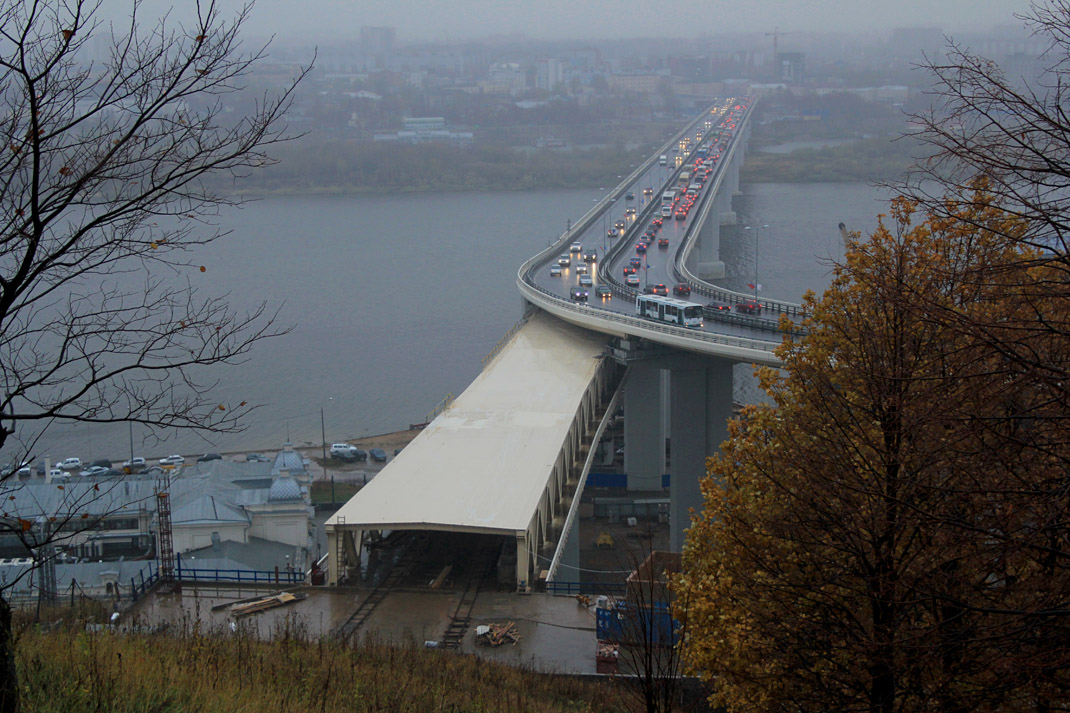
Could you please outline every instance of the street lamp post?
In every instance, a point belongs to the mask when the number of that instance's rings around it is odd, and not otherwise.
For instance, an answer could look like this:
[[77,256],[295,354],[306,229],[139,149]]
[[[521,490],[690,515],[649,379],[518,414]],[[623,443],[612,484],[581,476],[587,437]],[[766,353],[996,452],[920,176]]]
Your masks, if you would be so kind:
[[754,296],[754,300],[757,301],[757,293],[759,288],[758,277],[758,245],[759,229],[768,229],[768,224],[764,224],[753,228],[751,226],[747,226],[743,229],[749,231],[753,230],[755,235],[755,257],[753,290]]
[[[328,468],[327,449],[325,431],[325,419],[324,406],[321,404],[320,410],[321,414],[321,429],[322,451],[322,458],[324,473],[326,477],[328,474]],[[335,501],[334,494],[334,480],[333,476],[330,476],[332,491],[332,495],[331,499],[332,503]],[[328,401],[333,400],[333,397],[329,397]]]

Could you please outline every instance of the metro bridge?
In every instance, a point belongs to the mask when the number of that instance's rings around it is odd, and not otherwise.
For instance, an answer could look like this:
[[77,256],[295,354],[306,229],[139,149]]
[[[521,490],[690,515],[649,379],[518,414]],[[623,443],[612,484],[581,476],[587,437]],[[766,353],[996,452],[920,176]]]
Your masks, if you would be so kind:
[[[671,435],[672,467],[669,479],[671,549],[681,550],[691,508],[701,508],[700,479],[705,476],[705,461],[727,436],[727,421],[732,415],[732,366],[739,363],[779,366],[777,319],[781,314],[800,320],[800,305],[722,289],[708,282],[726,274],[719,253],[719,226],[736,222],[731,206],[748,135],[753,101],[729,99],[712,105],[618,185],[554,243],[521,265],[516,284],[528,307],[524,318],[504,341],[472,384],[381,472],[326,522],[328,583],[358,582],[365,546],[398,531],[465,533],[501,539],[499,568],[515,566],[514,580],[519,591],[559,580],[561,567],[578,567],[577,515],[579,501],[599,442],[612,415],[624,407],[625,470],[631,491],[661,491],[666,470],[666,436]],[[749,310],[707,311],[702,328],[687,328],[636,316],[635,299],[643,288],[626,285],[622,273],[643,233],[654,229],[669,246],[648,248],[641,272],[643,284],[684,284],[694,296]],[[704,146],[713,146],[705,163],[712,168],[686,215],[653,223],[661,215],[662,196],[695,161]],[[611,296],[578,302],[570,295],[579,280],[574,262],[557,275],[549,269],[566,253],[575,262],[593,250],[598,254],[589,271],[593,284],[608,286]],[[580,254],[568,252],[574,242],[582,245]]]

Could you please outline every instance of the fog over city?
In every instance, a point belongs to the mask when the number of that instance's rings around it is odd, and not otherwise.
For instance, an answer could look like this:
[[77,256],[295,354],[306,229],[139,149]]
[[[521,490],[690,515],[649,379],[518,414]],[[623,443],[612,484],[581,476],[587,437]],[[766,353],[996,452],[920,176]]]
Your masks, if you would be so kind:
[[[282,41],[329,41],[355,37],[361,25],[387,25],[397,27],[399,41],[450,42],[500,35],[520,34],[538,40],[650,37],[682,37],[757,32],[878,32],[897,27],[938,27],[948,33],[986,31],[1000,25],[1020,25],[1013,15],[1029,9],[1025,0],[902,0],[894,3],[883,0],[818,0],[814,2],[794,2],[787,0],[746,0],[742,2],[709,2],[705,0],[680,0],[670,3],[653,3],[646,0],[544,0],[537,2],[486,0],[464,0],[455,3],[438,0],[321,0],[297,4],[290,0],[258,0],[247,26],[248,35],[275,35]],[[151,0],[142,6],[145,18],[174,6],[175,17],[181,17],[191,4],[173,3],[168,0]],[[226,11],[236,11],[244,4],[238,0],[223,0],[218,4]],[[105,9],[121,17],[119,4]]]

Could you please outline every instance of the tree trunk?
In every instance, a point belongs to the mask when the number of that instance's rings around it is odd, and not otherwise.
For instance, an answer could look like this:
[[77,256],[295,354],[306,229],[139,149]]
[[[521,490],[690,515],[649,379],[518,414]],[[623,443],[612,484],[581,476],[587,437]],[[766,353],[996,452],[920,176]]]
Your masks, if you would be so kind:
[[0,595],[0,713],[16,713],[20,710],[17,672],[12,627],[11,607],[5,598]]

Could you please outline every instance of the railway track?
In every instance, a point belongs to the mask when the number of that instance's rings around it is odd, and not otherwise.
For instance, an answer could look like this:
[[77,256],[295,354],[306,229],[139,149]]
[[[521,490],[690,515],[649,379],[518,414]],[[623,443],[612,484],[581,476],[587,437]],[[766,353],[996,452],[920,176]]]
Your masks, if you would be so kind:
[[450,622],[439,643],[439,647],[450,650],[458,650],[471,622],[471,614],[479,594],[495,563],[496,548],[483,546],[471,557],[465,582],[465,588],[450,618]]
[[403,582],[417,562],[417,553],[422,549],[421,544],[426,537],[412,537],[402,545],[400,558],[385,578],[360,604],[354,613],[335,632],[335,637],[344,641],[350,640],[368,620],[374,611],[390,592]]

